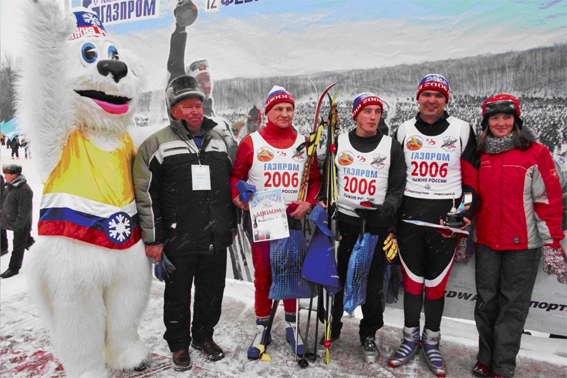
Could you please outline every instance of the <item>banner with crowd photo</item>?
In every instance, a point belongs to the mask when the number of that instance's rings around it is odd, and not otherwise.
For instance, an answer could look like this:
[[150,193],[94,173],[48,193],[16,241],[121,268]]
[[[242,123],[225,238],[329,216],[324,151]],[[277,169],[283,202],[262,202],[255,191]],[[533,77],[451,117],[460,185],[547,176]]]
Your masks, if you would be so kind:
[[[486,98],[499,93],[510,93],[519,98],[525,127],[531,128],[545,145],[557,155],[563,156],[567,148],[567,84],[563,77],[567,51],[564,20],[565,2],[519,2],[515,1],[469,2],[447,0],[423,3],[410,0],[285,0],[71,0],[74,7],[83,6],[98,14],[109,35],[113,35],[119,45],[138,55],[139,63],[144,69],[147,87],[138,100],[132,127],[160,127],[168,122],[163,93],[173,70],[180,70],[197,78],[207,95],[205,110],[230,126],[231,130],[240,141],[249,126],[267,122],[263,110],[267,94],[274,85],[282,86],[295,97],[294,128],[306,136],[313,130],[316,102],[321,91],[330,84],[336,82],[340,131],[345,133],[356,126],[352,118],[352,101],[361,92],[374,92],[384,101],[381,125],[392,135],[402,122],[415,116],[418,110],[415,98],[418,83],[426,74],[439,73],[448,80],[451,91],[447,110],[451,115],[469,122],[476,131],[480,131],[481,105]],[[540,270],[526,328],[549,333],[566,334],[567,292],[553,277],[548,277]],[[474,260],[466,264],[456,262],[447,289],[445,315],[472,319],[475,300]],[[324,163],[325,151],[323,142],[318,151],[319,162]],[[326,99],[321,113],[325,118],[329,103]],[[239,254],[238,263],[243,263],[245,254]]]
[[[543,272],[543,262],[540,261],[538,272],[532,296],[529,314],[524,329],[558,335],[567,336],[567,296],[565,286],[559,283],[555,275],[549,276]],[[476,302],[475,275],[475,263],[474,256],[466,262],[454,262],[445,293],[445,307],[443,315],[447,317],[474,320],[474,309]],[[397,302],[389,305],[399,309],[403,309],[403,289]]]

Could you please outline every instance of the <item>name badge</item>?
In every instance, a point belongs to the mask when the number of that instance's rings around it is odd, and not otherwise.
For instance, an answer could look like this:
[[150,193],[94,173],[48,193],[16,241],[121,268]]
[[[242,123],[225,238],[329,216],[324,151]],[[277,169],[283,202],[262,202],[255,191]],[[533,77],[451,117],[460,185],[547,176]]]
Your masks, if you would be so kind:
[[211,190],[210,173],[210,169],[208,165],[192,165],[192,179],[193,177],[192,188],[194,190]]

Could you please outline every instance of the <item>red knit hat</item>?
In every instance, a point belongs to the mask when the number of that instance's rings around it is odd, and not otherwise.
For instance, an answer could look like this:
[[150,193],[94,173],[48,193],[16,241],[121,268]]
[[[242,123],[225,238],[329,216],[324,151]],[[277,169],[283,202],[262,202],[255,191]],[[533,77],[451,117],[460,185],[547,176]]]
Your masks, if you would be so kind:
[[265,104],[265,109],[264,113],[267,114],[272,107],[278,103],[285,102],[291,103],[295,109],[295,104],[293,96],[284,88],[278,85],[274,85],[267,97]]
[[450,92],[450,88],[447,80],[442,76],[438,74],[428,74],[423,78],[419,84],[417,91],[416,100],[417,100],[422,92],[426,90],[430,90],[437,91],[443,93],[446,98],[447,102],[449,102]]
[[363,108],[369,105],[376,105],[380,106],[381,110],[383,110],[383,104],[381,99],[376,95],[372,93],[366,92],[368,93],[362,93],[356,96],[353,102],[353,106],[352,113],[353,120],[356,120],[357,116]]

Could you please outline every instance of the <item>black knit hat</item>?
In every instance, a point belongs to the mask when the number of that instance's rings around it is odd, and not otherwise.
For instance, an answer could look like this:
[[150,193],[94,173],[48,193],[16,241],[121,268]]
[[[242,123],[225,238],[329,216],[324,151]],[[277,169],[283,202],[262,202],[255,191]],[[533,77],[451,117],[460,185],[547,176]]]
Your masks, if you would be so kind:
[[17,174],[17,175],[21,174],[22,170],[22,168],[20,165],[12,164],[5,164],[2,166],[2,170],[4,174]]

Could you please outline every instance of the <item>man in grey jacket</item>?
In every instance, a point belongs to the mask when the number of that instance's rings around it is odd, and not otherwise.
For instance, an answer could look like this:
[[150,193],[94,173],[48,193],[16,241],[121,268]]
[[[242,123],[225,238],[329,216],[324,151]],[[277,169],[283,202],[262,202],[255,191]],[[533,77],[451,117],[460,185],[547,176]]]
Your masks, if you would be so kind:
[[[179,371],[191,369],[191,364],[188,349],[189,345],[205,354],[208,359],[215,361],[224,358],[224,352],[213,340],[214,329],[220,318],[226,271],[226,249],[232,242],[233,231],[236,227],[236,211],[231,199],[229,178],[232,165],[228,155],[228,147],[222,137],[215,129],[216,123],[203,115],[202,101],[205,97],[194,77],[182,75],[172,80],[166,90],[166,101],[170,117],[170,124],[145,140],[140,147],[135,160],[133,169],[136,200],[147,255],[158,262],[164,253],[176,268],[165,277],[164,316],[166,331],[164,336],[172,353],[173,369]],[[195,298],[191,323],[191,289],[194,282],[195,288]]]
[[25,249],[29,248],[32,239],[30,234],[32,217],[32,204],[33,192],[27,183],[25,176],[21,174],[22,170],[21,166],[15,164],[3,165],[3,171],[6,183],[2,197],[2,210],[0,216],[0,230],[13,230],[13,249],[8,269],[4,273],[0,274],[0,278],[8,278],[18,274],[22,264]]

